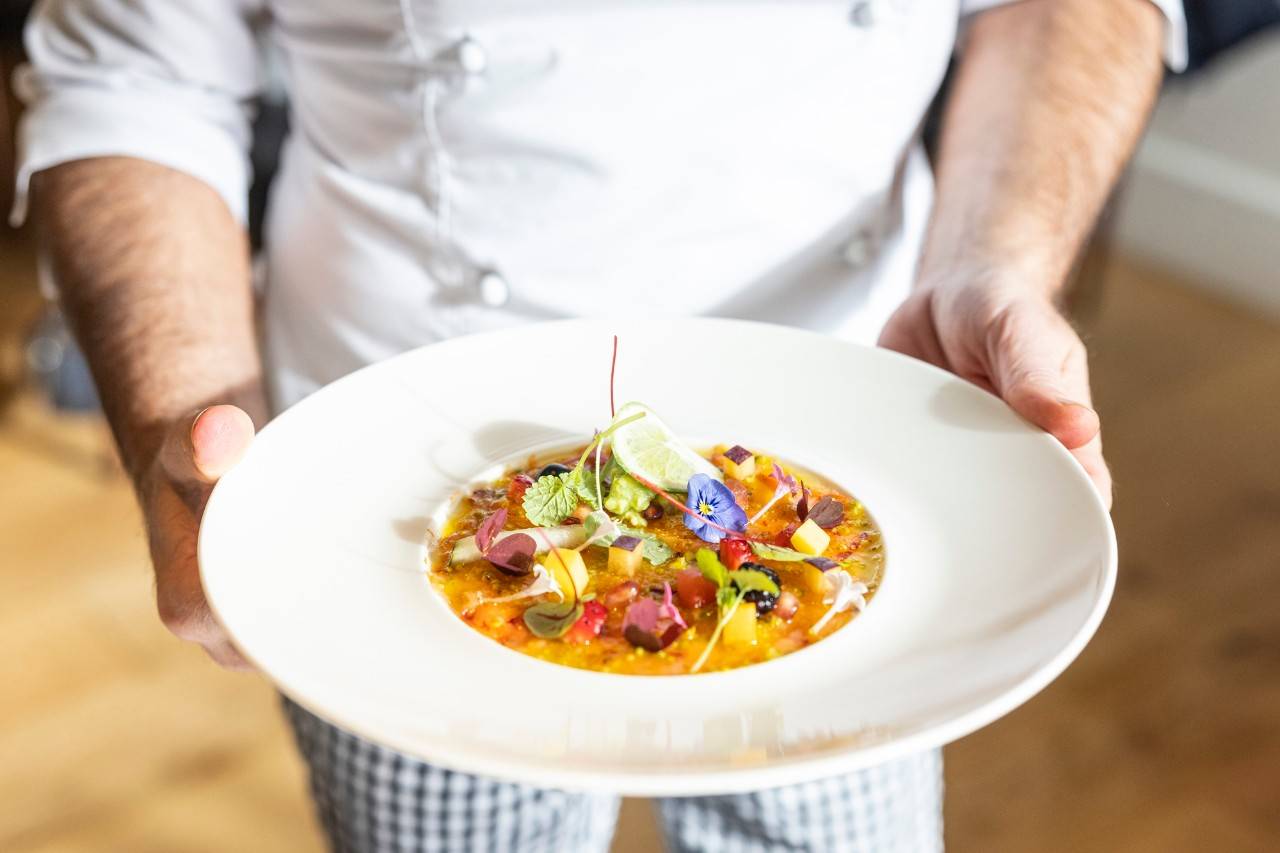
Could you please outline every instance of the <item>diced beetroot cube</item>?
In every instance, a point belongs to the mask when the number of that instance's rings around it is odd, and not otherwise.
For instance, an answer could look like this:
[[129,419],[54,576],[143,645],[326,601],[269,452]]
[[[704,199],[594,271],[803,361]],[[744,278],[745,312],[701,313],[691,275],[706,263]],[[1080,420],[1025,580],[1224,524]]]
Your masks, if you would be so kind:
[[738,569],[742,563],[751,560],[752,552],[749,543],[743,539],[726,537],[720,540],[719,553],[721,562],[731,571]]
[[675,582],[676,593],[682,605],[686,607],[695,609],[715,603],[717,588],[715,584],[705,578],[697,568],[686,568],[677,574]]

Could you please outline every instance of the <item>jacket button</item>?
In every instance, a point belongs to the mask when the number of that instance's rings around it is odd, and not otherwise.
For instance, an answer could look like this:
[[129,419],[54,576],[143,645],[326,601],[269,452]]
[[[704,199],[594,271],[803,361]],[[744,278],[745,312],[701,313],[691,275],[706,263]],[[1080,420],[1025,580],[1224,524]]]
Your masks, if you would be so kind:
[[504,277],[498,272],[491,270],[486,270],[480,276],[477,283],[480,298],[483,303],[494,308],[502,307],[508,302],[510,295],[510,286]]
[[857,232],[844,246],[842,253],[845,262],[854,268],[866,266],[873,258],[877,249],[876,241],[873,235],[865,231]]
[[472,75],[478,75],[484,72],[487,67],[487,56],[485,51],[478,42],[469,36],[465,36],[455,47],[455,54],[459,67],[466,73]]

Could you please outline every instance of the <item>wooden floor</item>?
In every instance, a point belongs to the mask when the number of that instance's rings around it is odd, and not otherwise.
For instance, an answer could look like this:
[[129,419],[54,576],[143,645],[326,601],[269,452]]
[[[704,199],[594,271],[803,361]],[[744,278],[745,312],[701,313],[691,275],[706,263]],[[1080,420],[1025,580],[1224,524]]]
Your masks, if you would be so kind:
[[[1122,571],[1115,603],[1096,640],[1066,675],[1021,710],[948,749],[948,839],[952,851],[1084,851],[1185,853],[1280,850],[1280,402],[1280,329],[1246,312],[1222,306],[1150,272],[1124,266],[1111,270],[1100,312],[1087,320],[1110,458],[1115,468]],[[28,394],[9,407],[0,420],[0,821],[0,850],[16,853],[91,851],[317,851],[322,849],[303,793],[302,773],[269,687],[254,678],[222,673],[162,631],[151,609],[151,583],[129,490],[100,456],[105,436],[99,423],[54,417]],[[654,850],[659,844],[643,803],[628,802],[618,850]],[[12,321],[31,305],[0,289],[0,317]]]

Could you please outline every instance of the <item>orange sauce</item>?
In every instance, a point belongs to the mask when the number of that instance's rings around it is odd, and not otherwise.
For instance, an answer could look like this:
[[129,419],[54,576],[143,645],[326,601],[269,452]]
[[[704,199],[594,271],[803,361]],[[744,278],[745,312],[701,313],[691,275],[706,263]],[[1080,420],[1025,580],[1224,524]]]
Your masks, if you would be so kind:
[[[514,475],[523,472],[532,477],[546,462],[556,461],[572,466],[582,449],[535,460],[459,497],[430,553],[431,581],[463,622],[514,651],[555,663],[595,671],[643,675],[687,674],[704,650],[719,618],[715,603],[695,609],[676,602],[689,627],[668,647],[655,653],[632,645],[621,633],[626,604],[610,607],[600,636],[581,642],[568,637],[551,639],[535,636],[524,624],[523,613],[532,603],[556,597],[525,598],[509,602],[476,604],[477,600],[508,595],[528,586],[533,575],[511,577],[482,559],[450,565],[453,548],[458,541],[475,533],[483,519],[504,506],[508,511],[506,530],[532,527],[519,501],[508,498]],[[776,561],[752,557],[750,561],[772,568],[781,579],[781,589],[796,596],[799,606],[788,620],[773,612],[758,617],[754,644],[717,643],[701,672],[731,669],[776,658],[821,641],[857,616],[856,608],[834,616],[817,637],[808,631],[828,611],[821,572],[807,563]],[[698,548],[717,548],[703,541],[685,527],[682,513],[658,495],[653,502],[663,507],[662,517],[649,521],[643,531],[660,537],[677,556],[659,567],[643,561],[633,577],[624,576],[608,568],[607,548],[591,545],[581,551],[591,579],[583,593],[604,602],[609,592],[627,581],[635,581],[642,594],[660,595],[664,581],[676,585],[676,574],[694,565]],[[810,491],[810,507],[826,494],[840,501],[846,510],[842,522],[827,531],[832,540],[822,555],[837,561],[852,577],[869,587],[865,597],[870,602],[879,585],[884,567],[884,550],[880,528],[858,500],[816,475],[782,464],[787,473],[801,478]],[[746,530],[750,537],[789,547],[790,543],[776,538],[789,524],[798,523],[795,498],[788,494]],[[736,489],[749,519],[772,498],[776,484],[771,474],[758,474]],[[706,454],[715,463],[723,460],[718,455]]]

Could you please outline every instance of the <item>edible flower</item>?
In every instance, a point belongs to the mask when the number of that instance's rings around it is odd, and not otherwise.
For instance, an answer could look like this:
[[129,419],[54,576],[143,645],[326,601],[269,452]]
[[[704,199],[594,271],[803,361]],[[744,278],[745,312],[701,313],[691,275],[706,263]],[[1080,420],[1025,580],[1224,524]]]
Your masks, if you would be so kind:
[[686,506],[689,511],[684,518],[685,526],[700,538],[709,543],[718,543],[725,535],[724,531],[741,532],[745,528],[747,521],[746,515],[727,486],[705,474],[699,473],[692,476],[688,482]]
[[659,606],[658,614],[660,619],[669,619],[674,623],[683,629],[688,627],[679,610],[675,605],[673,601],[673,593],[669,582],[663,582],[664,594],[662,603]]
[[854,606],[859,612],[865,609],[867,603],[865,597],[868,587],[862,581],[854,581],[847,571],[840,569],[834,569],[826,572],[824,576],[829,582],[832,588],[832,594],[823,600],[830,605],[828,611],[809,629],[809,633],[817,636],[834,616]]

